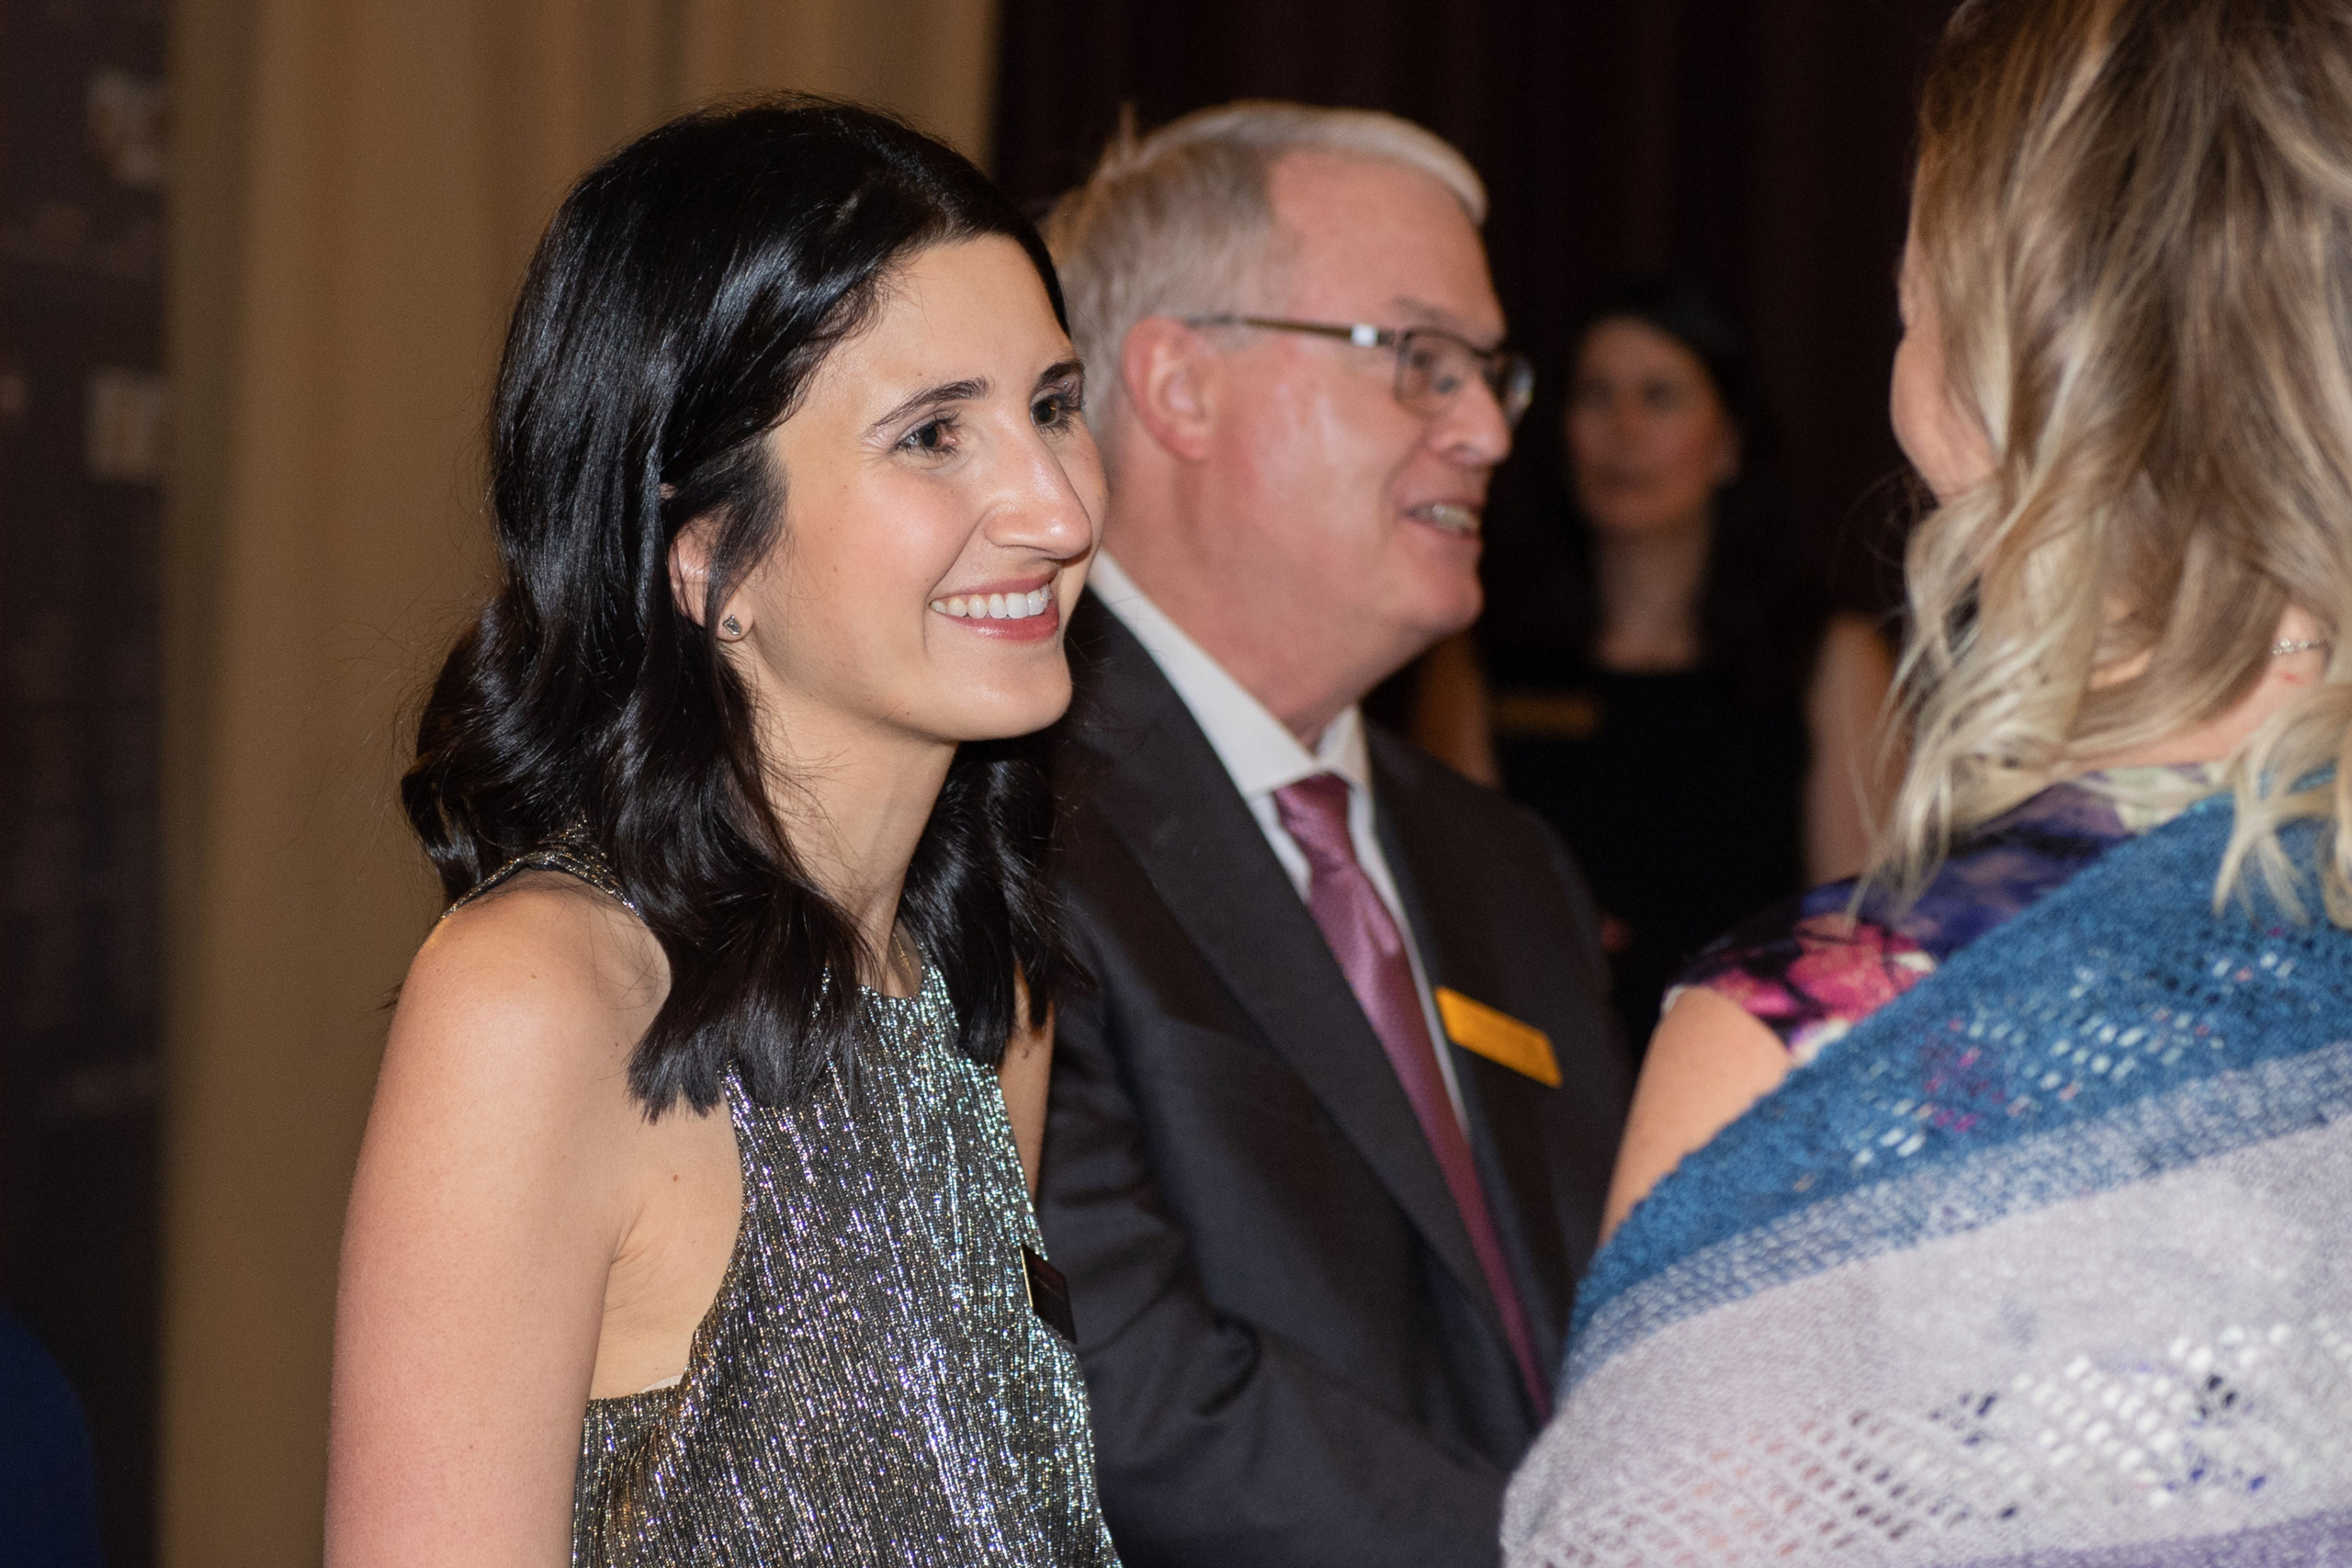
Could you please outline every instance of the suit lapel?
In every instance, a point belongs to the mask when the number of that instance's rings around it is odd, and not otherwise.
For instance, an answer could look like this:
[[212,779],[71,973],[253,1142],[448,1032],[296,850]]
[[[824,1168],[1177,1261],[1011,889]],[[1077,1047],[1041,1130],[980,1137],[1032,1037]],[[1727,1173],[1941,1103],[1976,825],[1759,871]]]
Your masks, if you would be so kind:
[[1073,648],[1088,664],[1077,737],[1105,766],[1086,796],[1141,865],[1176,920],[1286,1064],[1305,1083],[1500,1336],[1499,1314],[1434,1156],[1398,1081],[1325,940],[1204,735],[1143,648],[1109,613],[1088,601],[1072,625]]
[[[1523,1292],[1540,1364],[1555,1366],[1564,1349],[1563,1331],[1573,1279],[1553,1195],[1552,1172],[1541,1113],[1542,1089],[1512,1070],[1447,1040],[1442,1044],[1464,1094],[1474,1147],[1494,1218]],[[1511,994],[1499,969],[1499,933],[1487,931],[1488,911],[1463,885],[1459,858],[1447,847],[1445,824],[1424,820],[1412,792],[1381,760],[1377,745],[1374,751],[1378,830],[1431,987],[1443,985],[1490,1005]]]

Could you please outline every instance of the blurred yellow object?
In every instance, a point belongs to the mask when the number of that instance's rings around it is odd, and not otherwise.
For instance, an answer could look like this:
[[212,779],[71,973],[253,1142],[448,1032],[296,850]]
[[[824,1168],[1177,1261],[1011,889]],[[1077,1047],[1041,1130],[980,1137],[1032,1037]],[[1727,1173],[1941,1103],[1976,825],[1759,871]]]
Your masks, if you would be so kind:
[[1498,735],[1528,739],[1549,739],[1579,741],[1591,739],[1599,730],[1603,716],[1599,698],[1586,691],[1561,691],[1509,690],[1498,693],[1494,700],[1494,728]]
[[1434,988],[1434,996],[1447,1035],[1461,1046],[1554,1089],[1562,1082],[1551,1042],[1545,1032],[1442,985]]

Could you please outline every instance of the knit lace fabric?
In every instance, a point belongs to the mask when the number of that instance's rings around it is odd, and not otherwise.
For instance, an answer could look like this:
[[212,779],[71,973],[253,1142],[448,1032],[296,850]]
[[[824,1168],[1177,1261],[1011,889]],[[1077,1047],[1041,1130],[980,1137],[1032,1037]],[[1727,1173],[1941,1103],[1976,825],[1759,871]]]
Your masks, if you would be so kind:
[[[1575,1564],[1993,1565],[2080,1568],[2352,1563],[2352,936],[2323,920],[2299,924],[2263,898],[2213,911],[2211,884],[2231,821],[2218,799],[2108,852],[1846,1032],[1658,1185],[1597,1258],[1579,1298],[1561,1410],[1510,1487],[1503,1538],[1511,1568]],[[2288,839],[2299,864],[2315,864],[2316,834],[2306,826]]]

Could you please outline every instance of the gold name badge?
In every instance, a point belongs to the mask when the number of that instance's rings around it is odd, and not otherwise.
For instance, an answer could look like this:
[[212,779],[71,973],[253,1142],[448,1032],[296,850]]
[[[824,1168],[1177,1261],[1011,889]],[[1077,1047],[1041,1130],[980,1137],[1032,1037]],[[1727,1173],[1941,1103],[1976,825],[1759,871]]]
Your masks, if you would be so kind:
[[1461,1046],[1554,1089],[1560,1085],[1561,1077],[1551,1043],[1544,1032],[1442,985],[1434,988],[1434,996],[1447,1035]]

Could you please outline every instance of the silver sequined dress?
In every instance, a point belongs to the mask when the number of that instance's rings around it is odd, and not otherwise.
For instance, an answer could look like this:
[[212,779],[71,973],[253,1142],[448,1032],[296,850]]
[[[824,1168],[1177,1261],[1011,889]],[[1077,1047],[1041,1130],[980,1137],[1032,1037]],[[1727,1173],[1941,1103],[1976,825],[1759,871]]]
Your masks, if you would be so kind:
[[[1022,1247],[1044,1250],[995,1075],[953,1051],[954,1014],[935,966],[910,999],[865,993],[871,1024],[854,1075],[831,1074],[807,1101],[783,1110],[754,1103],[730,1072],[725,1092],[741,1163],[743,1204],[737,1241],[718,1296],[694,1335],[683,1380],[672,1387],[589,1403],[574,1489],[575,1568],[695,1564],[1116,1564],[1099,1509],[1087,1398],[1073,1349],[1030,1307]],[[525,863],[569,872],[619,896],[604,868],[568,845]]]

